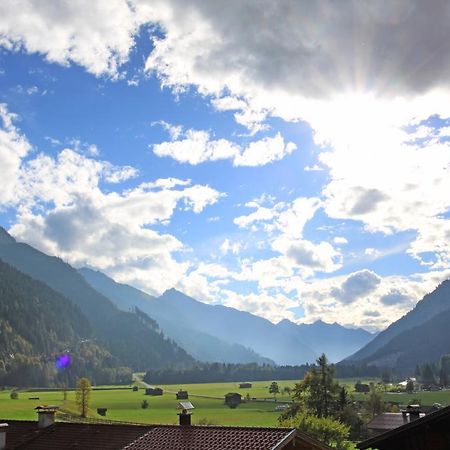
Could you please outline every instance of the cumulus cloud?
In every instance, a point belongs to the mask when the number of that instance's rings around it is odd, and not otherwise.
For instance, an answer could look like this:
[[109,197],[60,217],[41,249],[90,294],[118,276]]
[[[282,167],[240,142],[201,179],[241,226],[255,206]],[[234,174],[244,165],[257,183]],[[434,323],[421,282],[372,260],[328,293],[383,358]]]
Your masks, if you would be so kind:
[[54,157],[42,153],[29,157],[31,147],[26,138],[14,124],[15,117],[3,104],[0,110],[3,126],[0,130],[0,161],[2,165],[2,192],[0,198],[0,205],[15,206],[17,216],[10,231],[17,239],[25,241],[44,251],[58,256],[75,265],[88,265],[105,270],[122,281],[132,281],[154,293],[159,293],[177,283],[189,267],[189,263],[180,263],[173,254],[184,249],[184,244],[175,236],[153,230],[151,226],[158,223],[166,224],[178,210],[191,211],[196,214],[200,213],[209,205],[216,203],[223,194],[206,185],[192,184],[190,180],[171,178],[141,183],[128,190],[103,191],[103,184],[117,183],[133,178],[138,172],[131,166],[116,166],[107,161],[97,160],[67,148],[62,150]]
[[380,302],[385,305],[395,305],[399,304],[410,303],[411,299],[406,295],[402,293],[398,290],[397,289],[393,289],[386,294],[380,297]]
[[332,295],[343,303],[349,304],[362,297],[374,291],[381,281],[380,277],[372,271],[367,270],[363,270],[350,275],[343,283],[341,287],[332,290]]
[[[192,130],[187,130],[181,139],[169,141],[153,145],[153,153],[160,157],[170,157],[181,163],[188,163],[192,165],[196,165],[208,161],[214,161],[228,159],[232,160],[234,166],[243,166],[252,167],[265,165],[271,162],[281,159],[296,149],[296,146],[292,142],[286,143],[279,132],[273,137],[266,137],[256,141],[250,142],[249,146],[243,147],[225,139],[211,139],[209,132]],[[173,136],[180,136],[172,133]]]
[[130,51],[134,44],[134,36],[145,18],[136,14],[131,3],[124,0],[101,0],[91,1],[85,0],[74,2],[67,0],[56,2],[50,1],[22,0],[18,6],[17,2],[7,0],[0,5],[0,43],[7,48],[18,50],[22,49],[30,53],[41,53],[51,62],[67,65],[73,62],[82,66],[95,75],[117,76],[119,68],[128,58]]

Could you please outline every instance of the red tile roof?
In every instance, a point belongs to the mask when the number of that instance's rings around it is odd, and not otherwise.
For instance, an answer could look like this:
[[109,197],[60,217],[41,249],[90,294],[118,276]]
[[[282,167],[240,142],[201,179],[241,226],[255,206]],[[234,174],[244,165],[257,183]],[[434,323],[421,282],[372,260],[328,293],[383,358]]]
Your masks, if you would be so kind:
[[296,447],[300,450],[329,450],[329,447],[310,437],[291,428],[234,427],[214,426],[195,426],[183,427],[176,425],[145,425],[133,424],[77,423],[57,422],[53,425],[46,428],[38,428],[36,421],[4,420],[0,419],[0,423],[8,423],[6,450],[165,450],[283,450],[292,450]]
[[55,425],[39,429],[36,421],[26,421],[0,420],[0,422],[8,423],[6,450],[20,450],[24,449],[31,450],[121,450],[128,444],[151,430],[153,426],[137,425],[129,425],[119,424],[115,425],[95,423],[96,424],[78,423],[71,423],[57,422]]
[[157,426],[146,434],[125,448],[127,450],[248,450],[270,450],[284,447],[278,447],[281,443],[286,442],[286,444],[295,438],[296,430],[291,428],[274,428],[240,427],[200,426]]

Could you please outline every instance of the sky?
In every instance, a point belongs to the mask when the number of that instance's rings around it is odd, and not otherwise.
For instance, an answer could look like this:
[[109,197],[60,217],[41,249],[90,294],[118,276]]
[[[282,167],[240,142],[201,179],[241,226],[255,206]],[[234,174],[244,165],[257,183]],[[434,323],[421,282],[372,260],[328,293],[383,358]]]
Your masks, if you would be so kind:
[[276,323],[284,318],[308,324],[317,320],[379,331],[411,309],[419,299],[450,275],[450,4],[443,0],[350,1],[270,0],[188,0],[4,0],[0,5],[0,222],[15,238],[78,267],[87,266],[156,296],[173,287],[207,303],[222,304],[260,315]]

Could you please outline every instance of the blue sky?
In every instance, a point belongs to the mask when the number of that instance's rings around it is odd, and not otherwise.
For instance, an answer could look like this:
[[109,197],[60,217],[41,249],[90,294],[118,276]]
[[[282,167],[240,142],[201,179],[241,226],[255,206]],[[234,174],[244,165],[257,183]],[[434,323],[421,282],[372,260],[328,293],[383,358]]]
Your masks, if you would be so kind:
[[[9,0],[0,6],[0,164],[4,186],[0,195],[0,223],[18,239],[79,266],[88,265],[157,296],[173,286],[204,302],[221,303],[258,314],[276,322],[284,318],[308,323],[319,319],[378,331],[406,312],[425,294],[450,275],[450,210],[449,85],[444,74],[450,71],[447,19],[450,11],[437,3],[426,9],[420,2],[395,1],[383,9],[371,2],[319,3],[292,2],[258,5],[248,2],[145,1],[41,2],[27,0],[19,12]],[[428,33],[431,20],[437,33]]]

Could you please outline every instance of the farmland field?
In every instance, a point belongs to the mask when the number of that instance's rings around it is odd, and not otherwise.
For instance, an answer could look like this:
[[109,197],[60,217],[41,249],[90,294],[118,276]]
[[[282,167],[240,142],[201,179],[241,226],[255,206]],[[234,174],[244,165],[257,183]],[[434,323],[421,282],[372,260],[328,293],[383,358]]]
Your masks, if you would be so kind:
[[[209,423],[221,425],[264,426],[276,426],[280,412],[275,410],[275,406],[289,402],[289,397],[285,395],[278,395],[276,404],[268,391],[269,381],[253,382],[251,389],[239,389],[237,382],[223,383],[172,385],[161,385],[165,392],[163,396],[145,396],[145,389],[141,387],[137,392],[117,386],[117,389],[101,390],[93,390],[91,396],[91,417],[102,418],[95,413],[98,407],[108,408],[106,419],[113,420],[146,423],[158,423],[173,424],[178,422],[176,406],[178,402],[175,397],[175,392],[181,388],[189,391],[189,399],[194,406],[193,424],[206,419]],[[53,404],[70,411],[76,412],[75,391],[69,391],[67,401],[63,402],[63,393],[59,391],[46,392],[40,391],[20,391],[18,400],[10,400],[10,391],[0,391],[0,419],[21,419],[36,420],[34,409],[37,405]],[[398,402],[405,405],[413,399],[420,399],[423,405],[431,405],[436,402],[446,405],[450,404],[450,390],[436,392],[388,393],[384,395],[385,401]],[[243,403],[233,410],[224,404],[223,395],[229,392],[240,392],[244,399],[249,394],[250,398],[259,400]],[[292,387],[296,381],[278,381],[281,392],[285,386]],[[339,380],[351,391],[355,380]],[[364,400],[365,394],[353,393],[355,400]],[[142,409],[141,404],[144,399],[149,403],[148,409]],[[40,397],[31,401],[30,397]]]
[[[132,389],[102,390],[93,390],[91,396],[91,403],[92,417],[102,418],[95,413],[98,407],[108,408],[106,419],[113,420],[146,423],[159,423],[172,424],[178,422],[175,393],[180,387],[189,391],[189,399],[195,406],[193,420],[194,424],[202,420],[207,420],[211,423],[219,425],[275,426],[280,412],[275,411],[275,407],[289,401],[289,396],[277,395],[277,402],[273,402],[273,397],[268,391],[269,381],[254,382],[251,389],[239,389],[238,383],[221,383],[177,385],[161,385],[165,392],[163,396],[145,396],[145,389],[141,387],[136,393]],[[18,400],[11,400],[9,396],[10,391],[0,391],[0,418],[23,419],[33,420],[37,418],[34,409],[37,405],[52,404],[75,411],[75,391],[68,391],[67,402],[63,403],[63,395],[62,391],[46,392],[20,391]],[[268,401],[253,401],[241,404],[236,409],[232,409],[224,404],[223,395],[229,392],[240,392],[244,399],[248,393],[250,397]],[[281,391],[285,386],[293,386],[294,382],[282,381],[278,383]],[[142,409],[141,404],[144,399],[148,401],[149,405],[148,409]],[[39,397],[39,400],[29,400],[30,397]]]

